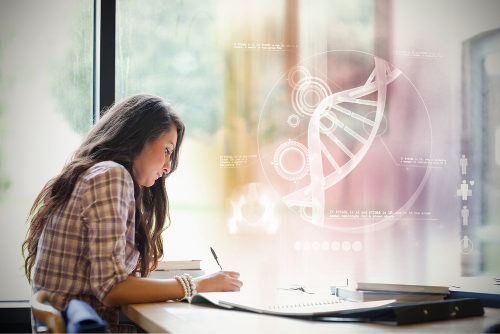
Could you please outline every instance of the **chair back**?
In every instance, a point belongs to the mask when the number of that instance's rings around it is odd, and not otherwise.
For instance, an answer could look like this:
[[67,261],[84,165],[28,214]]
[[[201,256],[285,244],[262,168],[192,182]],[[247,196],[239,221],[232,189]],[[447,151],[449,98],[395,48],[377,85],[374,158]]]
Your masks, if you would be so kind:
[[[60,311],[55,308],[50,304],[51,298],[48,292],[41,290],[34,294],[31,300],[31,308],[33,316],[35,320],[39,320],[45,323],[48,328],[50,333],[66,333],[65,323]],[[49,304],[45,303],[48,300]],[[36,322],[35,327],[36,329]]]

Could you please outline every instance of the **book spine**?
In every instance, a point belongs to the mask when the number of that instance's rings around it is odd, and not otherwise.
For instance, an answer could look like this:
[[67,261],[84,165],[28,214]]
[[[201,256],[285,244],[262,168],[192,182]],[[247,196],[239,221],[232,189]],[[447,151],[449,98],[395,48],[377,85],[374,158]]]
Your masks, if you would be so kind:
[[445,294],[449,293],[448,287],[432,286],[428,286],[406,285],[402,286],[390,284],[372,284],[358,283],[355,290],[364,291],[388,291],[408,293],[426,293]]
[[158,270],[150,273],[149,277],[152,278],[163,278],[161,279],[173,278],[177,275],[181,275],[185,273],[189,273],[192,277],[197,277],[202,276],[206,273],[202,270]]

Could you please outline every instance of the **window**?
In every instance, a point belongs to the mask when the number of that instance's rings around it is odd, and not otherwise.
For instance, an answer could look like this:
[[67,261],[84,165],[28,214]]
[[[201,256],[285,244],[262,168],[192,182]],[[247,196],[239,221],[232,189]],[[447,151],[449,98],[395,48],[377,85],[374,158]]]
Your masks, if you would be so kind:
[[463,208],[461,236],[462,242],[462,272],[463,276],[490,275],[500,275],[500,264],[497,258],[500,248],[500,212],[498,208],[500,197],[500,115],[498,95],[500,84],[500,29],[484,32],[465,41],[463,45],[463,85],[464,103],[462,107],[463,128],[462,133],[462,148],[465,160],[461,173],[464,179],[470,179],[475,181],[475,195],[470,197],[470,202],[464,203]]
[[[498,2],[461,4],[459,10],[453,2],[371,1],[293,0],[271,1],[196,0],[164,1],[117,0],[110,13],[116,16],[115,75],[104,75],[98,83],[115,93],[115,101],[136,93],[152,93],[167,99],[188,126],[178,170],[167,181],[173,223],[164,236],[166,258],[202,258],[206,271],[217,270],[208,248],[215,247],[224,267],[240,270],[245,280],[264,285],[279,285],[291,276],[295,282],[330,283],[340,278],[446,283],[459,275],[461,255],[465,275],[498,271],[498,214],[496,210],[500,135],[497,126],[498,58]],[[5,279],[13,288],[2,291],[1,299],[19,299],[19,290],[26,299],[30,292],[23,277],[20,247],[25,235],[25,220],[33,200],[47,180],[56,175],[92,124],[93,112],[93,1],[43,1],[3,1],[0,19],[0,219],[6,230],[0,235],[0,252],[16,254],[1,259],[0,266],[8,269]],[[378,93],[373,92],[356,101],[342,100],[312,128],[318,136],[309,136],[310,115],[326,97],[357,87],[369,87],[377,64],[387,66],[376,76],[397,76],[398,82],[376,90],[386,92],[383,117],[377,117]],[[311,166],[322,168],[322,174],[347,171],[327,192],[315,191],[323,186]],[[463,92],[459,91],[463,67],[475,67]],[[461,169],[468,157],[468,179],[462,187]],[[473,104],[462,109],[462,92]],[[463,42],[466,54],[464,65],[459,51]],[[475,244],[469,255],[462,246]],[[369,150],[356,149],[368,143]],[[113,77],[116,83],[102,84]],[[463,237],[470,232],[470,244]],[[472,14],[481,20],[469,20]],[[477,34],[492,30],[495,34]],[[450,22],[443,26],[443,16]]]
[[[218,165],[218,154],[223,117],[224,95],[224,57],[223,42],[218,30],[218,3],[214,1],[154,1],[145,6],[142,1],[126,0],[117,2],[116,63],[116,99],[119,100],[132,94],[144,92],[158,95],[172,103],[175,111],[180,114],[187,127],[187,133],[183,144],[180,165],[173,177],[167,180],[167,186],[171,207],[171,215],[173,223],[166,235],[166,253],[169,258],[190,256],[197,258],[198,250],[205,241],[210,228],[206,222],[216,220],[220,212],[223,193],[223,181]],[[182,246],[175,240],[183,240]]]
[[0,250],[3,255],[0,261],[0,267],[4,268],[2,282],[7,282],[8,287],[1,290],[0,300],[30,299],[30,291],[24,275],[21,245],[25,237],[27,215],[36,196],[48,180],[59,173],[65,162],[92,124],[92,65],[93,1],[82,1],[52,0],[43,2],[35,1],[2,1],[0,15],[0,191],[0,219],[3,230],[0,237]]

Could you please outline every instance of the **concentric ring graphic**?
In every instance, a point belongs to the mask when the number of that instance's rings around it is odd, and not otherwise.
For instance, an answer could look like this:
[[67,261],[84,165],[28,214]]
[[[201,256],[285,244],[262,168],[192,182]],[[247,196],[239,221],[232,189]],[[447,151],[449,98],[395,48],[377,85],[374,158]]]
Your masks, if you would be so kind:
[[292,97],[295,111],[299,114],[307,116],[313,115],[319,103],[331,94],[331,92],[328,85],[322,80],[320,78],[307,76],[309,77],[301,79],[297,84],[293,86]]
[[[280,145],[276,151],[274,157],[273,164],[277,173],[284,179],[290,181],[297,181],[303,178],[309,172],[309,165],[308,150],[303,144],[290,140]],[[292,164],[291,164],[286,160],[292,160]],[[289,166],[294,164],[296,166]],[[298,161],[298,164],[294,163]]]

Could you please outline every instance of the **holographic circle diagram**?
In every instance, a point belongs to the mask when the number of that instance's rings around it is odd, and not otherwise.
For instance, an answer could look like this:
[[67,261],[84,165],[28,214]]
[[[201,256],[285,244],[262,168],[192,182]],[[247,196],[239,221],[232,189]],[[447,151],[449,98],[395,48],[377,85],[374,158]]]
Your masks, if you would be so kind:
[[284,179],[288,181],[297,181],[303,178],[309,172],[309,161],[307,148],[301,143],[289,140],[280,145],[276,150],[274,155],[273,164],[277,173]]
[[404,157],[427,161],[432,157],[432,130],[428,111],[416,87],[404,73],[386,61],[367,53],[356,51],[327,51],[305,59],[282,76],[269,92],[259,115],[258,134],[259,157],[265,176],[286,205],[303,220],[322,227],[355,232],[381,228],[390,225],[415,204],[430,174],[430,165],[417,166],[402,163]]

